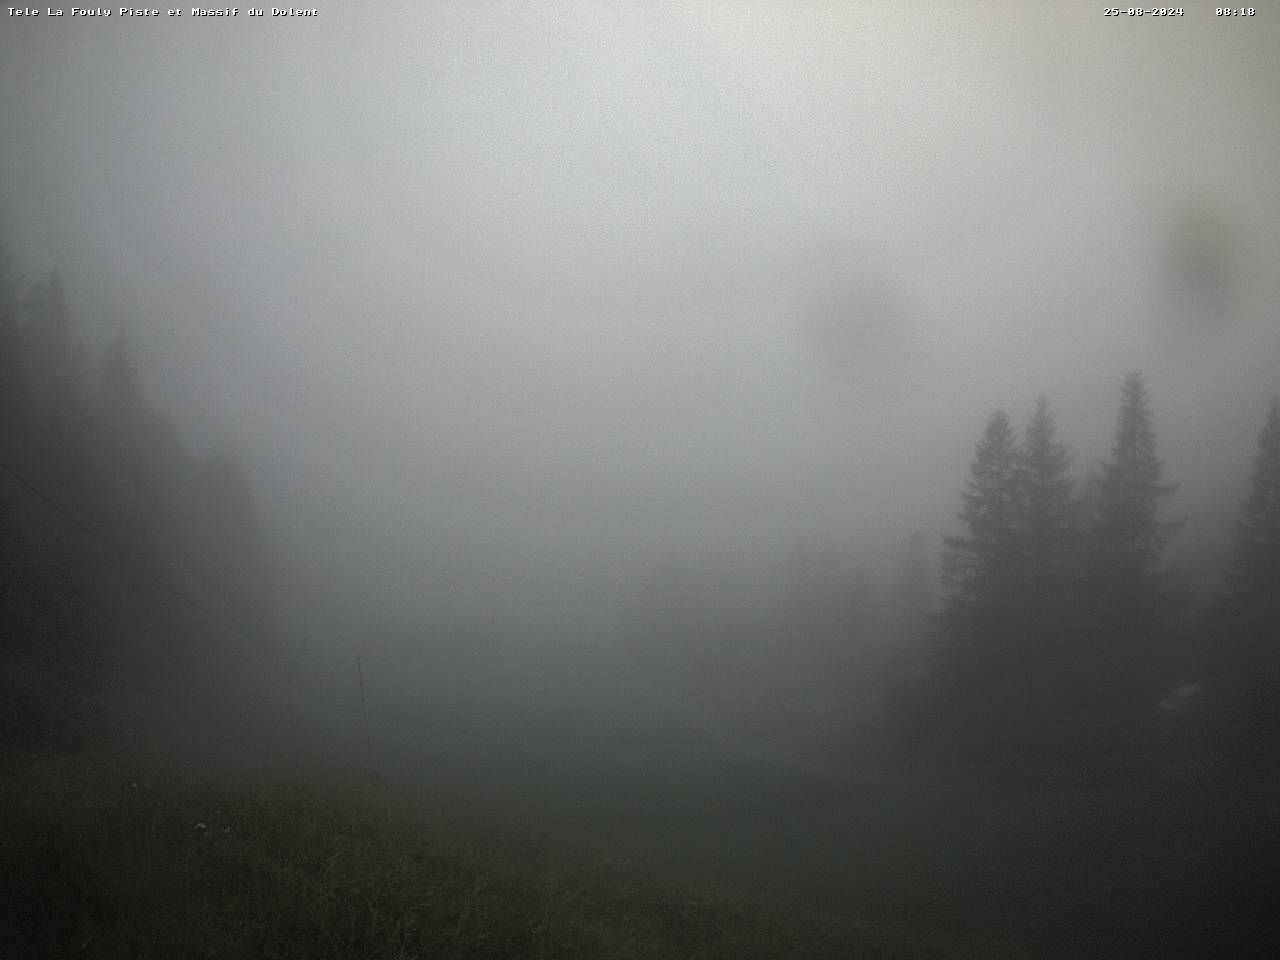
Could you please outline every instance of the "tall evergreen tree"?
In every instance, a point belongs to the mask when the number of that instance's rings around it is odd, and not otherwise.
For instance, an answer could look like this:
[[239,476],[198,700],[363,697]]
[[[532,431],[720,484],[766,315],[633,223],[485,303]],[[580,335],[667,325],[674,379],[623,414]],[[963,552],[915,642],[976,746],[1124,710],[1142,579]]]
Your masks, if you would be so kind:
[[1177,489],[1162,482],[1163,462],[1158,456],[1148,394],[1142,376],[1134,370],[1125,377],[1112,458],[1105,466],[1100,488],[1095,538],[1101,574],[1120,589],[1129,591],[1135,596],[1159,571],[1162,551],[1178,525],[1160,520],[1161,503]]
[[1231,659],[1230,680],[1245,707],[1245,720],[1254,734],[1270,737],[1280,730],[1280,395],[1272,398],[1268,416],[1260,436],[1248,494],[1241,511],[1233,557],[1227,573],[1230,583],[1228,644],[1232,649],[1224,654]]
[[953,748],[980,758],[1003,754],[1014,727],[1012,660],[1010,652],[1017,639],[1017,610],[1021,546],[1019,535],[1022,510],[1021,457],[1007,414],[999,409],[992,414],[977,448],[962,498],[961,522],[964,534],[945,538],[943,577],[946,593],[941,618],[940,679],[943,710]]
[[1162,553],[1172,533],[1181,525],[1161,520],[1161,505],[1177,488],[1163,482],[1163,461],[1159,458],[1147,391],[1141,375],[1133,371],[1125,377],[1111,461],[1105,464],[1097,495],[1089,582],[1094,620],[1089,632],[1096,646],[1085,657],[1099,671],[1092,685],[1094,700],[1091,710],[1103,736],[1110,738],[1133,729],[1133,724],[1155,698],[1155,688],[1162,684],[1169,622],[1173,604],[1170,573],[1162,564]]
[[1253,609],[1275,611],[1280,604],[1280,394],[1272,398],[1267,419],[1259,437],[1257,454],[1251,478],[1250,492],[1242,508],[1242,515],[1237,527],[1237,540],[1229,573],[1233,595],[1239,603]]
[[1079,614],[1078,565],[1079,559],[1078,508],[1073,496],[1069,451],[1057,438],[1056,424],[1046,398],[1041,395],[1026,428],[1019,461],[1022,510],[1019,529],[1020,559],[1017,612],[1021,644],[1008,652],[1013,661],[1010,666],[1017,688],[1009,694],[1016,703],[1025,746],[1044,755],[1074,749],[1082,712],[1078,690],[1088,679],[1089,665],[1082,660],[1079,638],[1083,632]]
[[1002,409],[991,415],[977,450],[963,494],[960,518],[965,534],[945,538],[946,548],[943,564],[944,584],[948,591],[947,604],[948,616],[989,606],[1005,597],[1019,562],[1018,532],[1021,498],[1019,453],[1008,416]]
[[1069,577],[1075,551],[1075,507],[1073,501],[1073,485],[1069,474],[1071,458],[1066,446],[1057,440],[1055,423],[1046,398],[1041,396],[1026,429],[1021,458],[1021,482],[1024,507],[1023,530],[1026,570],[1031,587],[1041,593],[1060,590]]

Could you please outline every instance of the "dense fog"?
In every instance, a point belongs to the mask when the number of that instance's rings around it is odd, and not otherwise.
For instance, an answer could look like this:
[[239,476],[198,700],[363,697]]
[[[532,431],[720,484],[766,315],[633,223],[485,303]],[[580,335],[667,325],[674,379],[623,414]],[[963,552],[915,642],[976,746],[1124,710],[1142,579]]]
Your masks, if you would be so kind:
[[[0,13],[0,243],[8,260],[0,351],[7,351],[3,508],[18,544],[70,543],[70,587],[104,664],[106,737],[270,765],[351,764],[550,830],[722,880],[747,861],[710,848],[679,862],[680,831],[631,823],[622,842],[604,810],[681,800],[638,770],[664,770],[663,750],[701,749],[821,786],[985,781],[990,766],[1078,784],[1127,776],[1216,778],[1219,762],[1248,767],[1273,738],[1275,650],[1243,640],[1277,623],[1241,599],[1242,505],[1262,480],[1268,410],[1280,386],[1280,24],[1267,8],[1229,17],[1201,5],[1168,17],[1073,4],[449,3],[319,7],[316,16],[101,16]],[[964,514],[1000,408],[1018,445],[1043,396],[1066,464],[1071,592],[982,581],[984,506]],[[1152,430],[1150,590],[1127,606],[1106,591],[1108,477],[1119,476],[1126,410]],[[1004,670],[1030,677],[1019,655],[955,653],[999,632],[1038,636],[1048,620],[1063,634],[1110,638],[1108,652],[1045,659],[1042,693],[1067,719],[1026,720],[1026,743],[991,746],[1032,712]],[[845,891],[820,862],[791,888]],[[45,580],[9,579],[0,591],[14,605]],[[596,778],[596,807],[573,800],[580,777]],[[963,953],[947,933],[920,938]],[[802,800],[830,815],[843,800]],[[1116,671],[1092,691],[1091,669]]]

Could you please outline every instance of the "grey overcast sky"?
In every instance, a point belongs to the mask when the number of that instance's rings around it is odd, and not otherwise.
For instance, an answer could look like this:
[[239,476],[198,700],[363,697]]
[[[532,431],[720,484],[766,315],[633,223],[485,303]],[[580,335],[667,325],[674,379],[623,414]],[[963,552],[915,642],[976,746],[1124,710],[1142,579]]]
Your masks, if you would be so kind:
[[453,593],[517,611],[533,597],[568,606],[615,594],[664,557],[713,566],[784,554],[798,540],[886,551],[917,527],[935,535],[952,523],[974,442],[997,404],[1021,422],[1045,391],[1081,470],[1106,455],[1123,372],[1136,367],[1148,376],[1162,448],[1192,544],[1240,498],[1267,397],[1280,383],[1280,10],[1227,19],[1198,4],[1176,18],[1107,18],[1100,3],[476,3],[321,5],[315,18],[146,19],[0,16],[0,224],[24,274],[62,267],[78,314],[103,335],[123,324],[136,339],[153,398],[203,444],[227,439],[245,450],[294,604],[337,604],[327,584],[349,582],[359,611]]

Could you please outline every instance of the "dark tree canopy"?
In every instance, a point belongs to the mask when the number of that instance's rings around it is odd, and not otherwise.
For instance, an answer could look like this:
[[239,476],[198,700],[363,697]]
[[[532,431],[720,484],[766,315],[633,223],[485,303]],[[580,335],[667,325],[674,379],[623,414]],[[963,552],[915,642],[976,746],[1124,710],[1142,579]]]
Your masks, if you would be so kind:
[[270,578],[264,542],[248,479],[234,451],[225,451],[201,461],[192,460],[147,403],[130,341],[122,332],[99,358],[86,358],[63,281],[57,272],[23,292],[11,275],[8,258],[0,255],[0,560],[0,744],[75,743],[106,696],[104,678],[131,689],[132,697],[116,689],[117,700],[151,704],[163,695],[172,707],[190,694],[191,665],[199,663],[206,681],[237,664],[261,665],[272,657]]
[[1007,414],[1001,409],[991,415],[977,450],[962,496],[961,522],[964,534],[947,538],[943,566],[948,608],[953,613],[985,604],[1009,585],[1018,565],[1018,530],[1021,507],[1020,460],[1015,438]]
[[1280,397],[1273,397],[1259,441],[1248,493],[1237,525],[1235,549],[1227,572],[1230,591],[1227,601],[1218,660],[1225,662],[1224,678],[1244,712],[1235,720],[1245,726],[1235,731],[1273,745],[1280,730],[1280,543]]
[[1238,601],[1251,607],[1273,606],[1280,601],[1280,394],[1272,399],[1267,419],[1259,437],[1257,454],[1252,474],[1249,494],[1243,505],[1230,574],[1233,593]]
[[1029,580],[1042,591],[1059,586],[1069,578],[1074,555],[1076,537],[1072,479],[1069,474],[1071,458],[1066,446],[1057,440],[1055,423],[1046,398],[1042,395],[1038,400],[1035,411],[1026,429],[1021,462],[1021,481],[1025,509],[1024,518],[1025,558]]
[[1172,572],[1163,565],[1163,550],[1180,524],[1161,519],[1161,507],[1177,488],[1163,482],[1163,462],[1159,456],[1148,394],[1140,373],[1130,372],[1124,379],[1111,459],[1105,464],[1098,490],[1088,577],[1090,607],[1086,633],[1093,648],[1088,655],[1098,674],[1089,711],[1102,738],[1127,737],[1135,731],[1148,707],[1168,681],[1173,652],[1172,622],[1177,603]]
[[1140,373],[1130,372],[1124,380],[1121,404],[1111,459],[1105,466],[1099,493],[1098,515],[1095,536],[1099,573],[1108,580],[1130,586],[1157,573],[1162,552],[1176,526],[1160,519],[1161,503],[1177,489],[1162,482],[1163,462],[1159,457],[1147,390]]
[[[1147,395],[1139,374],[1126,377],[1113,454],[1099,481],[1087,490],[1089,509],[1074,497],[1070,452],[1059,439],[1047,399],[1040,397],[1019,445],[1002,410],[993,414],[979,443],[962,498],[962,535],[947,538],[944,559],[945,601],[940,621],[939,690],[952,747],[984,762],[1037,762],[1045,756],[1095,751],[1132,733],[1158,675],[1169,595],[1160,555],[1172,528],[1160,518],[1160,504],[1173,490],[1163,483]],[[1084,518],[1093,517],[1093,551],[1085,550]]]
[[940,671],[942,710],[951,728],[945,734],[952,750],[983,756],[1003,752],[1012,727],[1014,685],[1009,673],[1015,659],[1012,650],[1017,641],[1016,614],[1021,553],[1020,532],[1023,505],[1021,455],[1007,414],[999,409],[991,415],[977,448],[962,497],[961,536],[946,537],[942,568],[946,593],[941,618]]

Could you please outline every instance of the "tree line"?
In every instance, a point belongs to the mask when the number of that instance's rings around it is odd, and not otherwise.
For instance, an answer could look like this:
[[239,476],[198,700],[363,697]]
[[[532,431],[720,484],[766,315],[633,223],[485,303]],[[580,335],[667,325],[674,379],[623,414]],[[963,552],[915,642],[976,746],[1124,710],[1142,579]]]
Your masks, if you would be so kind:
[[[1197,677],[1224,741],[1249,745],[1276,742],[1280,733],[1280,398],[1273,398],[1263,424],[1221,597],[1203,614],[1189,616],[1186,585],[1164,555],[1180,524],[1163,514],[1174,487],[1165,480],[1148,392],[1139,373],[1125,377],[1110,457],[1101,469],[1077,481],[1047,400],[1041,397],[1020,435],[1003,409],[993,412],[982,434],[961,497],[958,534],[945,538],[942,562],[944,601],[934,623],[928,675],[904,696],[896,669],[889,720],[914,748],[931,755],[985,763],[1091,758],[1141,747],[1152,734],[1154,706],[1171,684]],[[270,566],[263,531],[243,462],[232,448],[194,454],[144,396],[134,349],[123,331],[97,352],[85,348],[58,273],[24,284],[0,258],[0,743],[74,742],[93,726],[107,689],[129,690],[138,701],[180,700],[215,688],[216,677],[268,676],[275,659]],[[877,601],[863,571],[841,590],[810,569],[759,624],[720,623],[718,615],[689,613],[666,592],[643,605],[663,609],[675,622],[642,624],[643,632],[670,634],[685,658],[698,652],[688,621],[711,619],[699,631],[727,649],[703,671],[718,675],[761,630],[787,638],[787,652],[763,645],[759,670],[774,676],[777,657],[800,657],[823,683],[852,675],[850,702],[869,697],[865,673],[876,668],[872,636],[896,649],[908,646],[927,600],[923,537],[915,537],[890,596]],[[841,656],[839,644],[868,647],[867,656]]]
[[943,555],[944,601],[936,626],[932,660],[923,700],[928,719],[918,733],[935,754],[980,763],[1054,762],[1114,755],[1149,745],[1161,692],[1193,673],[1209,704],[1207,725],[1230,741],[1259,745],[1275,739],[1280,695],[1280,398],[1273,398],[1260,434],[1258,450],[1221,599],[1197,618],[1187,618],[1184,582],[1165,560],[1165,548],[1181,524],[1164,516],[1163,505],[1176,488],[1165,481],[1148,390],[1135,371],[1124,378],[1111,455],[1100,471],[1078,484],[1071,475],[1072,457],[1059,438],[1048,401],[1042,396],[1020,437],[1003,409],[993,412],[979,441],[961,497],[960,533],[946,538]]
[[101,351],[88,350],[70,309],[65,285],[57,271],[33,283],[24,283],[14,274],[11,257],[0,258],[0,571],[0,744],[24,746],[54,743],[74,747],[101,726],[108,695],[150,708],[192,697],[196,688],[212,689],[212,677],[246,669],[270,656],[272,615],[271,577],[265,540],[244,465],[233,448],[194,454],[186,449],[172,424],[153,409],[143,394],[134,348],[123,330]]

